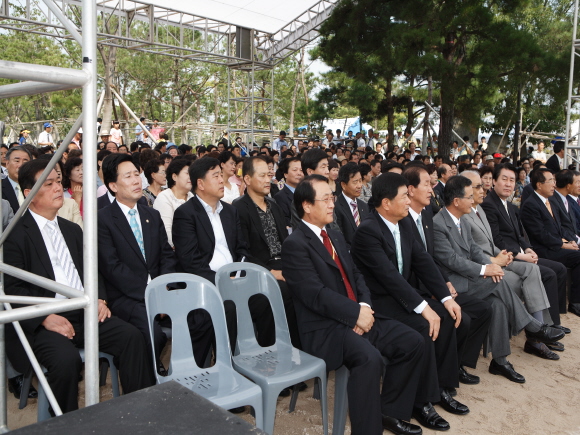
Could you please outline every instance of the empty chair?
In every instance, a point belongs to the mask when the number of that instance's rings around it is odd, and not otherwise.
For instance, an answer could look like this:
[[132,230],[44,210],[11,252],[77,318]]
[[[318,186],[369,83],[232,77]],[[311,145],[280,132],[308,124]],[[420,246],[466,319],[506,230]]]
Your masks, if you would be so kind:
[[[324,433],[328,433],[327,421],[326,366],[324,361],[292,347],[283,302],[277,280],[268,270],[251,263],[234,263],[221,267],[216,275],[216,283],[224,301],[230,300],[236,305],[237,321],[237,348],[239,352],[232,358],[235,369],[255,382],[262,387],[264,416],[264,429],[268,434],[273,434],[277,397],[283,389],[309,379],[318,378],[321,385],[321,402]],[[264,295],[269,299],[275,322],[276,341],[274,345],[264,348],[257,343],[248,302],[251,297],[259,294]],[[230,277],[237,272],[235,279]]]
[[[145,299],[150,332],[153,330],[153,323],[156,315],[163,313],[171,317],[172,323],[172,349],[168,376],[161,376],[156,373],[157,381],[161,383],[173,380],[197,393],[221,407],[228,409],[249,405],[254,408],[257,427],[263,428],[262,393],[259,387],[233,370],[223,302],[215,286],[205,279],[195,275],[182,273],[174,273],[160,276],[151,281],[146,288]],[[199,368],[194,358],[187,318],[189,313],[196,309],[205,309],[211,317],[215,333],[216,347],[216,362],[214,366],[206,368]],[[185,288],[167,291],[167,286],[172,283],[185,283]],[[153,354],[155,368],[157,362]]]

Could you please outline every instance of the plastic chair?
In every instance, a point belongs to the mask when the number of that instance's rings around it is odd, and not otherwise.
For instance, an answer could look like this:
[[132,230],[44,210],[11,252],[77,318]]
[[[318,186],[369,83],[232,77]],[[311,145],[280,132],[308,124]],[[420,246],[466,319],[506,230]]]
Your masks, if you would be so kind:
[[[249,405],[254,408],[257,428],[263,429],[262,391],[259,387],[242,376],[233,369],[224,309],[222,300],[215,286],[205,279],[192,274],[177,273],[160,276],[151,281],[146,288],[145,298],[148,320],[151,332],[155,316],[163,312],[172,318],[172,337],[173,345],[168,376],[161,376],[156,373],[157,382],[161,383],[173,380],[206,398],[222,408],[229,409]],[[187,320],[188,313],[196,309],[205,309],[211,317],[216,340],[216,362],[214,366],[202,369],[198,367],[194,358]],[[185,288],[167,291],[168,283],[186,283]],[[156,366],[155,355],[153,355],[154,367]]]
[[[238,331],[237,346],[240,353],[232,357],[235,369],[255,382],[262,388],[265,425],[264,430],[269,434],[273,433],[275,419],[277,399],[283,389],[309,379],[318,378],[322,388],[321,401],[324,433],[328,434],[326,382],[326,366],[324,361],[292,347],[281,293],[276,279],[268,270],[251,263],[233,263],[222,267],[216,274],[216,283],[224,301],[231,300],[236,306]],[[274,317],[276,331],[276,343],[266,348],[260,346],[257,342],[248,303],[250,298],[257,294],[265,295],[269,299]],[[231,274],[245,270],[245,276],[237,276],[232,279]]]

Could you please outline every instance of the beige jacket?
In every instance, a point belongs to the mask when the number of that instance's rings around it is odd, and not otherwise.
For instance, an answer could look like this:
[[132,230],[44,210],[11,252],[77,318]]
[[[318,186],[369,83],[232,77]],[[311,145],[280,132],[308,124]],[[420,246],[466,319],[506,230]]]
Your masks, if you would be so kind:
[[62,218],[66,219],[79,225],[83,230],[83,221],[81,216],[79,207],[75,200],[71,198],[64,198],[64,202],[62,207],[59,210],[57,214]]

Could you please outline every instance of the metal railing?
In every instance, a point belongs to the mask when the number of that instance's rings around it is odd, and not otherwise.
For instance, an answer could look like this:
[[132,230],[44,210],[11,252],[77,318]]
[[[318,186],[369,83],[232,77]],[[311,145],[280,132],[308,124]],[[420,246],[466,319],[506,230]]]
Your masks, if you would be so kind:
[[[13,62],[0,61],[0,78],[28,80],[17,84],[0,86],[0,98],[18,95],[26,95],[60,89],[64,86],[83,89],[83,109],[82,114],[71,129],[15,215],[13,220],[0,237],[0,271],[69,298],[65,300],[50,298],[5,295],[3,281],[0,290],[0,433],[8,432],[7,409],[4,329],[6,323],[12,322],[56,416],[62,413],[19,322],[27,319],[84,308],[85,370],[85,406],[99,403],[97,311],[98,279],[97,272],[97,219],[96,179],[97,175],[96,146],[96,115],[97,103],[96,86],[97,76],[96,65],[97,21],[96,1],[82,0],[82,18],[83,28],[82,37],[74,30],[74,26],[63,13],[60,17],[63,26],[71,31],[71,37],[82,44],[82,70],[78,70]],[[86,151],[83,156],[84,168],[83,187],[84,229],[83,234],[84,292],[4,263],[3,258],[3,244],[29,205],[81,126],[83,127],[85,140],[83,146]],[[43,0],[49,8],[55,8],[52,0]],[[29,305],[21,308],[12,308],[11,303]],[[2,216],[2,205],[0,200],[0,216]]]

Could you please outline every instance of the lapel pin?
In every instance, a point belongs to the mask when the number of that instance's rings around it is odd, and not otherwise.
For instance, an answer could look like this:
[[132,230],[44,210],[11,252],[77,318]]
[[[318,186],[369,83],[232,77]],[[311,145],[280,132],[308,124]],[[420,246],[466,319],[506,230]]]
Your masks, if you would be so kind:
[[149,223],[149,221],[150,220],[146,219],[146,223]]

